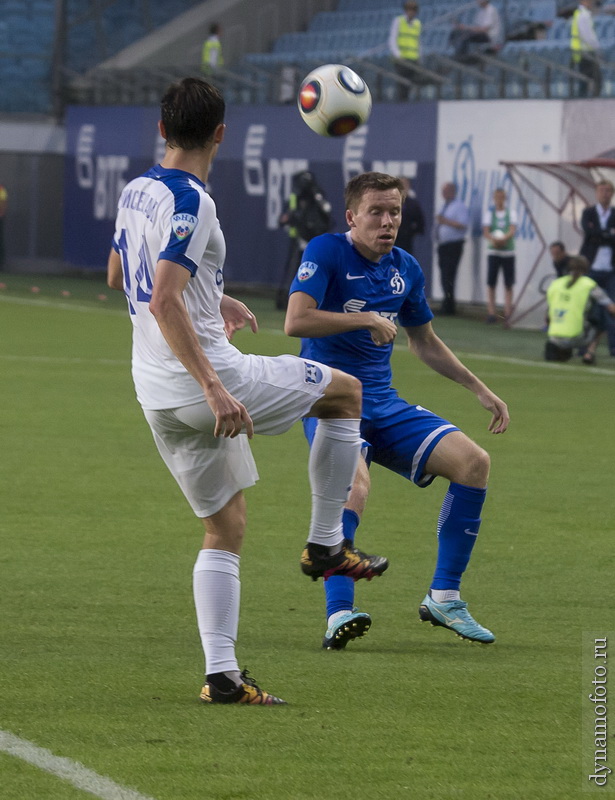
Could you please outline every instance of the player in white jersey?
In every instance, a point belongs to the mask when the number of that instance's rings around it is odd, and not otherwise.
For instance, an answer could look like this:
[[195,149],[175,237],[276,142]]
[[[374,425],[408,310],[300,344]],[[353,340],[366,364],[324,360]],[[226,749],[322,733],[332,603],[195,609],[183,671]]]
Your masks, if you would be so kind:
[[361,396],[359,381],[340,371],[294,356],[264,357],[242,353],[229,342],[234,332],[248,323],[256,333],[257,321],[245,305],[223,294],[224,241],[212,199],[204,189],[209,170],[224,135],[224,100],[216,89],[203,80],[188,78],[169,88],[162,100],[160,130],[167,143],[163,162],[127,184],[119,200],[115,234],[108,262],[108,285],[125,292],[133,327],[132,369],[137,395],[161,455],[205,529],[205,538],[193,571],[194,598],[206,665],[206,681],[200,696],[204,702],[276,705],[285,702],[261,689],[238,668],[235,650],[239,612],[239,556],[247,517],[242,490],[254,484],[258,477],[248,442],[254,433],[279,434],[305,415],[320,418],[309,466],[313,510],[307,542],[301,558],[302,571],[314,578],[341,573],[358,579],[383,573],[389,563],[383,558],[365,555],[343,540],[341,518],[361,446],[359,431]]

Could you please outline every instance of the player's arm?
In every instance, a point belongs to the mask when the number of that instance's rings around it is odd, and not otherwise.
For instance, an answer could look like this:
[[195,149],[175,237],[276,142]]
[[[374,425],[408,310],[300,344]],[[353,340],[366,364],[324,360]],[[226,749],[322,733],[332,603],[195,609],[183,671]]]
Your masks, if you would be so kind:
[[113,248],[111,248],[108,260],[107,269],[107,282],[109,287],[116,290],[124,291],[121,258],[118,252]]
[[205,398],[216,418],[214,435],[234,438],[239,434],[244,426],[249,437],[253,436],[253,424],[246,408],[227,391],[202,349],[184,303],[183,293],[191,274],[183,267],[168,260],[160,260],[157,265],[149,309],[154,316],[165,339],[175,355],[202,388]]
[[306,293],[297,291],[292,293],[289,299],[284,328],[286,334],[293,337],[316,338],[359,330],[368,330],[374,343],[379,346],[389,344],[395,339],[397,328],[394,323],[374,312],[332,312],[318,309],[316,300]]
[[474,393],[482,406],[492,414],[492,418],[488,428],[492,433],[502,433],[507,429],[510,420],[507,405],[468,369],[461,362],[440,338],[436,334],[430,322],[414,327],[405,327],[410,350],[428,366],[440,374],[458,383]]

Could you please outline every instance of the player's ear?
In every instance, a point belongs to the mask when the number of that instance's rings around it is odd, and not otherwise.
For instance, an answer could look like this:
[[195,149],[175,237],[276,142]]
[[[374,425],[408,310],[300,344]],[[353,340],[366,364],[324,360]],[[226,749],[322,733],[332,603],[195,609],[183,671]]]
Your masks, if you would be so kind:
[[214,143],[219,144],[223,141],[226,128],[226,126],[224,123],[220,123],[216,128],[214,134]]
[[166,132],[163,121],[159,119],[158,123],[158,127],[161,137],[166,141],[167,137]]
[[348,209],[347,209],[345,214],[346,222],[349,227],[355,227],[354,216],[352,210]]

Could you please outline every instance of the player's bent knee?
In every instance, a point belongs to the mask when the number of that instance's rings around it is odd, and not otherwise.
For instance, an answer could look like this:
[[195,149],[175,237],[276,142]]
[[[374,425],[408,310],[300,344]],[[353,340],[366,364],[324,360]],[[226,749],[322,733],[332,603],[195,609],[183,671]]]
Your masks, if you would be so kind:
[[313,406],[311,415],[323,418],[360,418],[362,394],[361,383],[358,379],[339,370],[332,369],[333,377],[325,392],[324,396]]
[[470,486],[474,486],[482,488],[487,484],[490,468],[490,456],[484,449],[473,443],[473,447],[468,454],[464,466],[464,476],[459,482]]

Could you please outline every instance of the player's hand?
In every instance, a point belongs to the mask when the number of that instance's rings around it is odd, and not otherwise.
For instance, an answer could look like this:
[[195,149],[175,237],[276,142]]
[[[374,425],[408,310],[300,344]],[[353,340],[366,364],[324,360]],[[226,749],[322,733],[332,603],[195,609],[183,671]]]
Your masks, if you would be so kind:
[[258,324],[255,316],[245,304],[237,300],[226,295],[223,295],[220,306],[220,310],[225,324],[225,334],[230,342],[235,332],[243,328],[248,322],[252,330],[255,334],[258,330]]
[[507,404],[491,391],[485,387],[485,389],[480,391],[477,395],[479,401],[484,408],[492,413],[492,419],[487,429],[491,432],[497,434],[505,432],[508,427],[510,420]]
[[389,344],[393,342],[397,334],[397,326],[390,320],[382,316],[375,312],[368,312],[370,319],[367,328],[370,332],[372,340],[377,346],[381,346]]
[[235,438],[245,428],[248,438],[252,438],[254,433],[253,422],[245,406],[234,398],[225,388],[221,382],[205,390],[205,397],[216,419],[214,433],[215,437]]

